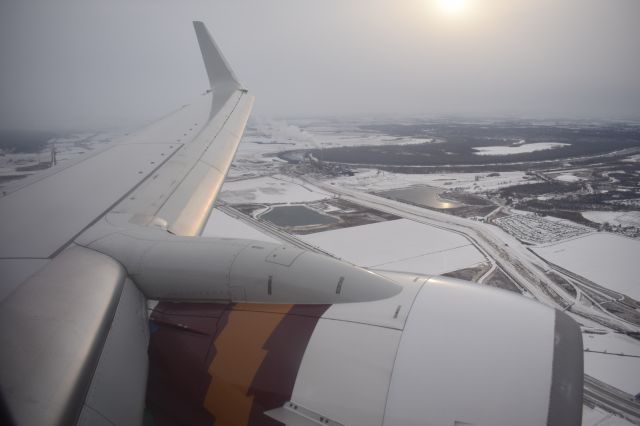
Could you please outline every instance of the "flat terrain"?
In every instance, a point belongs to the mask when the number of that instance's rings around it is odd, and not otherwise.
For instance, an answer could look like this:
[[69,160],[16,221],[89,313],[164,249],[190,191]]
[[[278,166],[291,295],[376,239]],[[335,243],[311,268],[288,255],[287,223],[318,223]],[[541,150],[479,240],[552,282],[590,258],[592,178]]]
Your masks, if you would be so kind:
[[640,261],[640,241],[607,233],[597,233],[554,244],[533,248],[536,253],[549,261],[584,277],[602,286],[631,297],[640,300]]
[[283,177],[273,176],[275,177],[263,177],[252,179],[225,182],[220,197],[230,204],[241,203],[264,203],[271,204],[308,202],[321,200],[329,197],[328,195],[316,190],[310,189],[299,183]]
[[280,243],[280,241],[220,211],[215,208],[211,213],[205,228],[202,233],[202,237],[233,238],[242,238],[269,242],[276,243]]
[[305,241],[333,254],[337,257],[347,260],[355,264],[376,269],[395,271],[403,271],[428,275],[439,274],[475,266],[486,260],[470,242],[460,235],[419,223],[404,219],[396,220],[306,235],[300,238]]
[[603,335],[597,334],[583,334],[583,343],[585,350],[585,373],[609,384],[632,395],[640,394],[640,346],[635,340],[623,335],[608,333]]
[[[425,143],[405,146],[392,145],[369,147],[346,146],[324,150],[316,149],[312,151],[316,158],[322,157],[324,161],[363,165],[388,166],[446,166],[526,163],[543,162],[555,162],[562,159],[593,156],[630,148],[637,148],[640,142],[640,127],[625,124],[579,125],[561,125],[545,123],[487,122],[477,123],[419,122],[408,124],[387,123],[362,125],[361,131],[372,131],[398,138],[407,137],[428,139]],[[487,153],[500,155],[482,155]]]

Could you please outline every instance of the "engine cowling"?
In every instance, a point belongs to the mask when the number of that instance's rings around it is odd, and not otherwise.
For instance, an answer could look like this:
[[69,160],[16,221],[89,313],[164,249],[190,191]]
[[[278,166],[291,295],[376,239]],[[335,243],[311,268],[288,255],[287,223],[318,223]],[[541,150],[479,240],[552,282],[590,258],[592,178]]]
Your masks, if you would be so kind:
[[[517,295],[453,279],[386,273],[403,289],[396,295],[376,301],[327,305],[310,304],[218,304],[160,303],[151,318],[156,327],[151,339],[148,404],[155,416],[167,415],[174,420],[185,418],[230,424],[302,424],[310,418],[321,424],[368,425],[456,424],[491,425],[580,425],[582,404],[582,345],[579,327],[564,314]],[[190,360],[196,347],[205,352],[197,369]],[[201,383],[202,392],[196,394],[184,383]],[[166,377],[181,377],[178,382],[167,381]],[[176,395],[193,395],[184,401]]]

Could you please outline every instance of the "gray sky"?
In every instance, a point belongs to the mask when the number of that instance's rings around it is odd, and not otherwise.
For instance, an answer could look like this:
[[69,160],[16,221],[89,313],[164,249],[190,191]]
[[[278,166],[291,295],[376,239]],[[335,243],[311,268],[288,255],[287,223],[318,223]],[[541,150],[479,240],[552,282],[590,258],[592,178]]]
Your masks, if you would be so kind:
[[89,128],[140,124],[187,103],[206,88],[207,81],[190,21],[204,20],[241,80],[257,96],[256,115],[321,115],[394,114],[431,115],[447,114],[549,117],[640,118],[640,0],[467,0],[460,12],[447,12],[439,0],[115,0],[0,0],[0,127],[80,127]]

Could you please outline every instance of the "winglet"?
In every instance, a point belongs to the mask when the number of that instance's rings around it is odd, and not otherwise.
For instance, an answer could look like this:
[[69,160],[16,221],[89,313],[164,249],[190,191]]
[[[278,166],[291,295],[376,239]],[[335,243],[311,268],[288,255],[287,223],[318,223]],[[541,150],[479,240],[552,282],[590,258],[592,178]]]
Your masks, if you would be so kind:
[[207,29],[203,22],[199,21],[194,21],[193,23],[209,79],[211,90],[218,86],[230,86],[236,89],[242,89],[242,85],[239,83],[237,78]]

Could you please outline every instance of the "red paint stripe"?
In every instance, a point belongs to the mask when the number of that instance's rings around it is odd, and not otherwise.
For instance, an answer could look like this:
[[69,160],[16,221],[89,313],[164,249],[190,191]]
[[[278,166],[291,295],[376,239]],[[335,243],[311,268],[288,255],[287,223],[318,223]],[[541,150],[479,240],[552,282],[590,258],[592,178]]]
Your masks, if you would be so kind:
[[269,352],[256,374],[251,385],[250,394],[254,396],[254,400],[249,425],[280,425],[281,423],[263,414],[266,411],[283,406],[291,397],[300,365],[306,348],[317,323],[322,314],[327,310],[330,305],[295,305],[281,322],[266,343],[264,348]]
[[215,341],[225,327],[232,312],[237,316],[247,311],[247,317],[256,317],[250,312],[262,312],[283,317],[261,349],[267,352],[251,383],[248,393],[253,399],[249,424],[260,424],[274,425],[279,423],[262,414],[264,411],[281,406],[290,399],[303,355],[318,320],[330,305],[294,305],[285,316],[277,305],[244,304],[240,305],[205,303],[162,303],[158,304],[151,317],[152,327],[157,329],[152,333],[150,345],[150,368],[147,395],[147,404],[157,425],[169,424],[212,425],[216,420],[202,405],[212,380],[207,370],[216,357]]

